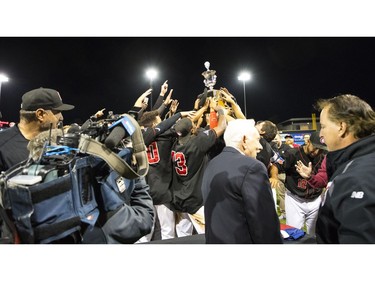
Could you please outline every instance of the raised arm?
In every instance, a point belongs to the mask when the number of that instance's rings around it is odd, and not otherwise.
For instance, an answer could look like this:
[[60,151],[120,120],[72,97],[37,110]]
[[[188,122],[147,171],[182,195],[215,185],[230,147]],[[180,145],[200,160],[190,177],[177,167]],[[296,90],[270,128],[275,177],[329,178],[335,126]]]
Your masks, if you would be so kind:
[[157,110],[158,110],[160,116],[163,117],[164,113],[166,109],[172,101],[171,97],[173,92],[173,89],[171,89],[169,93],[165,99],[166,100],[163,100],[162,104],[159,106]]
[[165,119],[170,117],[175,114],[176,114],[176,113],[179,103],[177,99],[173,99],[175,100],[171,100],[171,103],[170,108],[165,117]]
[[216,106],[215,110],[217,113],[219,118],[218,119],[218,125],[211,130],[214,130],[216,133],[217,137],[222,136],[227,126],[226,115],[226,110],[221,106]]
[[205,103],[200,109],[195,112],[195,116],[192,118],[190,119],[194,122],[197,122],[200,118],[207,110],[210,104],[211,99],[209,98],[207,98]]
[[151,94],[152,90],[153,89],[149,89],[140,96],[139,97],[136,101],[134,105],[134,107],[139,107],[140,109],[143,105],[145,98],[149,96]]
[[222,96],[222,97],[231,107],[237,119],[246,119],[245,115],[243,114],[241,109],[239,105],[237,104],[233,98],[233,95],[229,93],[229,91],[225,88],[220,88],[220,92]]
[[160,94],[159,94],[158,98],[155,103],[152,109],[153,110],[157,110],[161,105],[162,107],[163,100],[164,102],[164,97],[166,93],[168,90],[168,80],[166,80],[161,86]]

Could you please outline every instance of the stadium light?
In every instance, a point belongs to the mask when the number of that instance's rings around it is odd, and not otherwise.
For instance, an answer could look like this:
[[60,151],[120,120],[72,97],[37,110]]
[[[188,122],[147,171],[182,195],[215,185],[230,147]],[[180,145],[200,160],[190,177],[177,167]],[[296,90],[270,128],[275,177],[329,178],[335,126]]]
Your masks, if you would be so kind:
[[245,86],[246,82],[247,81],[251,80],[252,77],[250,73],[248,72],[243,72],[238,76],[238,80],[242,81],[243,82],[244,94],[244,110],[245,116],[247,119],[247,114],[246,97],[246,90]]
[[[155,79],[157,75],[157,71],[155,69],[151,68],[146,71],[146,75],[149,80],[150,80],[150,87],[152,90],[152,83],[154,79]],[[150,109],[152,110],[153,105],[152,98],[152,92],[150,95]]]
[[[2,74],[0,74],[0,105],[1,103],[1,87],[3,82],[8,82],[9,80],[9,79],[6,75]],[[0,110],[0,120],[2,117],[1,111]]]

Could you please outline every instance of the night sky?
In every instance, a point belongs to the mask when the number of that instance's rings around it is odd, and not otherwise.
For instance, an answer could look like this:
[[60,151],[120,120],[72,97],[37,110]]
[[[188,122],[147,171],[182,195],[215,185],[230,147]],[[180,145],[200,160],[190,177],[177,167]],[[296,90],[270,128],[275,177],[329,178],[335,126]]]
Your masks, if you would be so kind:
[[82,122],[102,107],[117,113],[127,112],[141,94],[149,88],[150,83],[145,74],[146,68],[153,67],[159,71],[158,77],[153,81],[153,101],[156,101],[162,83],[168,79],[169,88],[174,90],[172,98],[180,100],[180,110],[192,110],[195,98],[205,89],[201,73],[205,71],[204,62],[209,61],[212,69],[216,70],[217,80],[215,88],[226,87],[236,98],[243,109],[243,84],[237,78],[241,70],[249,70],[254,78],[246,84],[247,108],[248,117],[263,120],[267,119],[277,123],[292,118],[311,117],[311,113],[315,112],[312,105],[319,98],[327,98],[342,93],[353,93],[366,100],[370,105],[375,106],[375,38],[369,37],[209,37],[15,37],[0,37],[0,72],[7,75],[11,81],[2,84],[0,106],[4,121],[18,121],[21,97],[25,92],[40,87],[58,89],[64,102],[77,106],[73,111],[64,113],[64,123]]
[[[359,96],[375,107],[375,45],[373,1],[222,1],[141,1],[72,1],[18,0],[1,2],[0,31],[0,71],[9,77],[10,81],[2,84],[0,106],[4,121],[18,121],[21,97],[25,92],[42,86],[57,89],[65,102],[77,106],[73,111],[64,113],[65,124],[84,121],[92,114],[104,107],[117,113],[127,112],[142,93],[150,87],[144,72],[151,66],[158,69],[159,77],[154,82],[154,102],[159,94],[161,84],[168,79],[170,88],[174,89],[173,98],[180,99],[180,109],[191,109],[196,96],[204,91],[202,74],[205,61],[210,61],[212,69],[217,71],[217,88],[224,86],[234,95],[243,108],[243,84],[236,79],[242,69],[246,69],[252,73],[254,79],[246,84],[248,116],[260,120],[268,119],[277,123],[291,118],[310,117],[316,100],[350,92]],[[3,268],[16,273],[19,278],[30,278],[30,274],[40,275],[40,263],[44,265],[43,269],[71,279],[71,271],[61,271],[61,264],[65,264],[68,256],[71,264],[79,264],[81,268],[119,268],[127,264],[127,275],[139,279],[139,273],[154,280],[165,277],[155,273],[168,262],[168,268],[181,268],[181,260],[170,256],[183,257],[203,266],[192,267],[191,274],[210,274],[211,279],[227,277],[239,279],[256,276],[262,279],[266,275],[277,280],[288,268],[285,262],[269,263],[270,258],[281,249],[272,246],[260,247],[241,245],[241,249],[249,253],[245,259],[238,255],[239,247],[204,246],[198,247],[180,247],[176,245],[167,248],[151,247],[122,247],[73,247],[36,247],[31,260],[26,248],[1,248],[0,260]],[[329,255],[329,266],[322,265],[319,269],[320,274],[336,280],[350,275],[350,271],[341,268],[354,268],[351,274],[363,279],[373,276],[371,259],[359,259],[373,253],[372,247],[329,247],[310,247],[304,259],[317,260]],[[293,266],[293,274],[309,281],[318,278],[303,266]],[[97,279],[99,270],[81,270],[75,272],[75,276]],[[282,249],[288,257],[301,256],[300,247],[287,247]],[[106,277],[117,278],[123,273],[116,270],[105,270]],[[138,262],[154,255],[159,257],[146,264]],[[193,277],[178,276],[180,280]],[[54,36],[76,36],[71,38]],[[362,265],[355,267],[359,260]]]

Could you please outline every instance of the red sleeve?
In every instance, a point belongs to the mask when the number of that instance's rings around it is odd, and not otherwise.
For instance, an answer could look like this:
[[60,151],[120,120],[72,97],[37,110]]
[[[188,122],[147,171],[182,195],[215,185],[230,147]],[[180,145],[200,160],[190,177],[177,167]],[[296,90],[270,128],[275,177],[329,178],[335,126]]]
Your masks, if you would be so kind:
[[321,166],[316,174],[311,177],[308,181],[309,185],[313,188],[322,188],[326,187],[328,182],[328,178],[326,170],[326,155],[323,159]]

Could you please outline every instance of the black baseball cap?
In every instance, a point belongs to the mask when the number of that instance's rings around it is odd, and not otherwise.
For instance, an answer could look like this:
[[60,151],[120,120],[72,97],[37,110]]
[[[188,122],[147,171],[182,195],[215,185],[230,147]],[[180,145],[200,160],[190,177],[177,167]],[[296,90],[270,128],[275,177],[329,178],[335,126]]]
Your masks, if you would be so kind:
[[181,137],[184,137],[189,134],[192,128],[193,127],[192,122],[190,119],[185,117],[176,122],[175,126],[174,124],[174,128],[175,132]]
[[327,147],[325,143],[324,144],[324,139],[319,136],[319,131],[314,131],[310,136],[310,141],[314,147],[325,150],[327,150]]
[[39,88],[30,91],[26,93],[22,97],[22,101],[21,108],[22,110],[33,111],[39,108],[46,110],[67,111],[73,109],[74,107],[73,105],[65,104],[63,103],[60,95],[58,91],[52,89],[44,88]]

